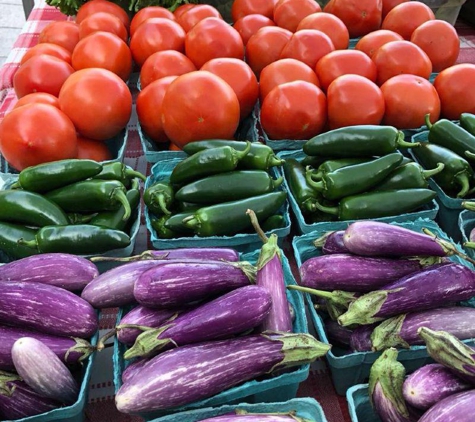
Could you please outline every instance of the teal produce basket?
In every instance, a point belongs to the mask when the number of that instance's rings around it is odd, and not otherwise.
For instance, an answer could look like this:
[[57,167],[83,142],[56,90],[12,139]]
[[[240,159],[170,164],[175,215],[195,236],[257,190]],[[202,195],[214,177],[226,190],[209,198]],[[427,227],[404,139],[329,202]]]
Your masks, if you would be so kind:
[[[470,238],[470,233],[475,227],[475,212],[467,210],[465,210],[460,213],[458,221],[459,228],[461,235],[463,243],[468,242]],[[469,256],[473,259],[475,259],[475,250],[471,248],[464,247],[464,249]]]
[[[151,241],[155,249],[171,249],[187,247],[232,247],[236,249],[240,252],[250,252],[255,250],[260,247],[262,243],[257,234],[251,228],[248,233],[242,233],[231,236],[223,236],[201,237],[197,236],[183,237],[171,239],[160,239],[151,225],[151,216],[146,206],[145,209],[145,215],[147,228],[150,233]],[[168,180],[173,168],[182,160],[178,159],[159,161],[151,168],[151,174],[147,179],[145,185],[145,190],[154,183],[163,180]],[[282,228],[275,229],[267,233],[267,235],[274,233],[279,237],[279,243],[281,246],[284,239],[290,232],[290,220],[288,199],[281,208],[278,213],[283,215],[285,224]],[[274,178],[278,177],[277,171],[274,167],[270,173]],[[278,189],[282,189],[281,185]]]
[[[322,232],[327,231],[344,229],[356,220],[333,221],[313,223],[308,223],[302,213],[300,208],[291,192],[284,173],[283,169],[279,167],[278,171],[280,176],[284,176],[284,186],[288,193],[288,199],[300,233],[310,233],[317,230]],[[420,218],[434,220],[436,217],[440,207],[434,199],[431,203],[424,205],[420,210],[395,216],[379,218],[374,220],[390,223],[388,222],[397,222],[414,221]],[[306,155],[301,151],[283,151],[277,154],[281,159],[294,158],[301,161]]]
[[348,405],[350,417],[352,422],[382,422],[379,417],[373,409],[370,402],[368,390],[368,384],[360,384],[349,388],[346,394]]
[[[380,356],[381,352],[352,352],[334,345],[326,356],[336,391],[340,395],[344,395],[348,387],[368,381],[370,369],[375,360]],[[326,230],[321,230],[293,238],[293,248],[298,268],[308,259],[322,254],[320,249],[315,248],[312,242],[324,234]],[[409,349],[403,349],[399,351],[398,359],[405,367],[407,371],[411,372],[424,365],[433,361],[428,355],[425,346],[413,346]],[[414,222],[398,223],[393,222],[392,224],[416,231],[421,232],[423,228],[427,228],[439,237],[445,240],[451,240],[440,228],[436,223],[430,220],[420,219]],[[324,343],[330,344],[325,331],[324,319],[316,312],[310,294],[305,294],[306,303],[310,316],[318,337]],[[455,256],[449,259],[473,269],[472,264]],[[475,303],[465,303],[474,307]],[[456,247],[461,251],[460,246]]]
[[[223,405],[237,404],[242,402],[253,403],[269,403],[279,401],[286,401],[295,397],[300,383],[308,378],[310,364],[292,368],[277,376],[249,381],[220,393],[212,397],[164,412],[154,412],[150,414],[141,414],[147,421],[167,414]],[[287,298],[294,309],[296,316],[293,325],[294,332],[308,333],[308,329],[303,298],[300,292],[293,290],[287,290]],[[113,356],[114,368],[114,385],[117,392],[122,384],[122,374],[128,363],[123,358],[126,347],[115,339]],[[286,257],[282,254],[282,259],[286,284],[291,286],[296,284],[291,271],[289,263]],[[241,255],[241,260],[248,261],[255,265],[259,255],[259,250]],[[120,309],[117,318],[118,324],[122,317],[128,309]]]
[[319,403],[313,399],[309,398],[297,398],[285,402],[275,403],[264,403],[252,404],[242,403],[235,406],[226,405],[215,408],[207,408],[187,411],[153,420],[152,422],[197,422],[209,418],[232,413],[237,409],[246,411],[250,413],[282,413],[293,412],[294,415],[315,422],[326,422],[327,420]]

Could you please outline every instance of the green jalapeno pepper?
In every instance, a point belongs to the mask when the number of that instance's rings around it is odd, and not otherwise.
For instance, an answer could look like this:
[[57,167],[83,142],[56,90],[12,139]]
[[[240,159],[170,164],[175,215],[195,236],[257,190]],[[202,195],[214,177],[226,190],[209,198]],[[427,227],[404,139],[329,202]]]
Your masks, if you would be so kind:
[[420,145],[417,143],[404,142],[404,133],[391,126],[367,125],[361,125],[359,126],[350,126],[336,129],[317,135],[306,142],[303,146],[303,150],[307,155],[328,157],[345,158],[383,156],[392,153],[396,152],[397,148],[412,148]]
[[413,151],[414,154],[420,164],[425,168],[434,168],[439,163],[443,163],[444,167],[443,171],[433,176],[435,182],[449,195],[455,194],[457,191],[456,196],[460,198],[466,196],[470,189],[470,182],[474,175],[473,171],[469,163],[465,159],[449,149],[442,146],[426,142],[421,144],[421,147]]
[[18,183],[11,187],[20,187],[25,190],[35,192],[45,192],[65,186],[94,176],[100,173],[103,167],[100,163],[92,160],[80,159],[69,159],[41,164],[29,167],[21,171],[18,179]]
[[423,188],[428,188],[429,184],[427,179],[441,172],[446,166],[442,163],[438,163],[436,168],[429,170],[425,170],[418,164],[414,162],[411,162],[394,170],[383,182],[376,187],[373,191],[396,190],[400,189]]
[[331,158],[324,157],[310,156],[306,155],[300,162],[304,168],[305,167],[310,166],[316,169],[327,160],[331,160]]
[[462,113],[460,117],[460,123],[461,127],[467,131],[472,135],[475,135],[475,114],[469,113]]
[[[252,142],[249,153],[242,158],[238,163],[237,168],[244,169],[252,169],[267,170],[274,166],[279,166],[283,164],[284,160],[277,157],[271,147],[258,142]],[[183,149],[186,154],[191,155],[203,150],[219,147],[228,146],[238,151],[244,151],[246,147],[246,142],[227,140],[202,140],[188,143]]]
[[393,153],[368,162],[345,167],[339,169],[329,173],[323,173],[321,181],[316,182],[311,179],[311,173],[309,168],[307,172],[307,181],[312,188],[322,193],[324,197],[331,200],[335,200],[367,191],[382,182],[393,170],[397,168],[402,160],[401,154],[397,153]]
[[114,180],[107,180],[91,179],[72,184],[61,188],[56,189],[47,193],[46,197],[57,204],[64,210],[68,212],[81,212],[79,213],[99,212],[109,210],[117,210],[121,205],[125,208],[124,221],[130,217],[131,211],[129,203],[126,196],[126,190],[124,186],[120,181]]
[[83,255],[89,255],[100,254],[112,250],[127,247],[131,241],[129,236],[122,231],[92,225],[85,224],[81,225],[55,226],[46,226],[38,230],[33,240],[19,239],[18,244],[35,249],[42,253],[48,253],[59,252]]
[[328,207],[318,204],[317,208],[323,212],[337,216],[339,220],[349,220],[370,219],[386,217],[398,215],[414,211],[433,200],[436,196],[435,192],[429,189],[404,189],[402,190],[397,190],[365,193],[344,198],[340,201],[337,207]]
[[345,159],[339,159],[327,160],[321,164],[315,172],[311,170],[311,175],[312,179],[316,180],[321,179],[324,173],[329,173],[338,170],[338,169],[358,164],[366,163],[371,159],[363,158],[347,158]]
[[0,250],[11,259],[21,259],[39,253],[38,249],[33,249],[18,243],[18,239],[24,239],[27,241],[34,241],[37,230],[20,225],[0,222]]
[[[90,224],[109,228],[119,230],[124,230],[127,224],[129,219],[125,219],[123,218],[126,211],[124,207],[120,206],[117,210],[100,212],[90,220]],[[127,191],[126,196],[130,206],[132,212],[136,210],[139,205],[140,201],[140,190],[132,189]]]
[[193,230],[199,236],[226,236],[240,233],[252,227],[251,221],[246,213],[247,209],[253,209],[259,221],[263,221],[272,215],[274,215],[285,202],[287,194],[283,191],[277,191],[237,201],[233,201],[204,207],[194,212],[194,214],[184,220],[184,224]]
[[195,208],[194,210],[190,209],[184,212],[180,212],[172,215],[164,222],[164,227],[178,235],[177,238],[185,234],[188,235],[193,233],[193,229],[192,229],[184,224],[183,220],[188,217],[193,215],[199,208]]
[[281,185],[283,181],[282,177],[275,180],[265,171],[261,170],[240,170],[209,176],[190,183],[184,186],[176,192],[175,196],[178,201],[193,202],[199,204],[212,204],[237,200],[266,193],[271,192],[277,187]]
[[322,196],[309,186],[305,176],[305,170],[301,163],[299,163],[297,159],[290,158],[286,160],[283,166],[285,177],[290,190],[303,214],[309,214],[316,211],[316,204]]
[[284,216],[280,215],[279,213],[268,218],[262,223],[261,227],[264,232],[268,232],[272,230],[285,227],[285,220]]
[[69,224],[74,224],[72,225],[79,224],[85,224],[90,222],[97,214],[97,213],[86,214],[76,213],[68,213],[67,216],[68,216]]
[[159,238],[167,239],[171,239],[180,237],[180,235],[172,231],[165,227],[165,222],[171,217],[168,215],[164,215],[159,218],[153,217],[150,219],[150,223],[152,227],[156,232]]
[[143,197],[145,205],[148,207],[149,211],[153,213],[154,215],[159,216],[163,214],[167,215],[171,215],[170,209],[174,202],[175,195],[173,187],[169,183],[165,182],[156,182],[145,190]]
[[126,186],[130,185],[131,180],[137,178],[143,181],[147,180],[146,179],[145,175],[129,167],[122,163],[118,162],[110,162],[103,165],[102,171],[94,177],[95,179],[108,180],[117,180]]

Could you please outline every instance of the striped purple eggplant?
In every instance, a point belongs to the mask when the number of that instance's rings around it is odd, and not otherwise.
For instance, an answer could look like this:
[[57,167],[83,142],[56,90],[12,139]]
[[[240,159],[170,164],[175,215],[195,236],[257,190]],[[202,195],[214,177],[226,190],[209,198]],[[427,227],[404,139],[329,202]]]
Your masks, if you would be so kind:
[[437,362],[450,369],[456,375],[475,386],[475,349],[465,344],[455,336],[444,331],[434,331],[425,327],[421,327],[418,331],[426,346],[429,356]]
[[173,408],[209,397],[242,383],[283,368],[309,363],[322,356],[330,349],[329,345],[324,344],[307,334],[276,333],[247,336],[226,340],[208,342],[176,348],[160,354],[151,359],[137,371],[129,381],[123,384],[116,395],[115,401],[117,409],[124,413],[134,413]]
[[173,346],[179,346],[211,340],[227,338],[233,335],[243,333],[262,324],[271,310],[272,298],[267,289],[257,286],[246,286],[234,290],[218,298],[206,303],[180,315],[173,320],[165,323],[159,328],[145,331],[139,335],[133,347],[127,350],[124,355],[125,359],[155,355],[164,348],[169,348]]
[[331,254],[311,258],[304,262],[300,268],[301,285],[310,288],[325,290],[344,290],[358,292],[369,292],[407,275],[420,271],[422,267],[417,260],[398,260],[386,258],[379,258],[363,257],[346,254]]
[[59,287],[33,282],[24,282],[4,281],[1,286],[0,305],[0,323],[24,327],[46,333],[61,336],[68,336],[84,338],[90,338],[98,329],[98,317],[95,311],[89,303],[72,293]]
[[452,302],[467,300],[475,295],[475,273],[467,267],[453,263],[446,263],[429,266],[418,272],[407,276],[395,282],[388,284],[379,290],[363,295],[350,304],[348,311],[338,318],[338,322],[345,326],[353,324],[370,324],[399,314],[440,307]]
[[99,274],[97,267],[90,261],[86,259],[75,255],[63,253],[45,253],[31,256],[8,263],[0,267],[0,281],[30,281],[48,284],[63,288],[72,291],[80,291]]
[[449,396],[433,406],[420,418],[418,422],[473,422],[474,418],[475,389],[458,393]]
[[121,377],[122,383],[125,383],[129,381],[138,371],[149,359],[147,358],[141,358],[143,359],[139,359],[135,360],[128,365],[124,370]]
[[0,370],[12,370],[14,367],[11,352],[12,347],[16,340],[22,337],[33,337],[45,344],[64,362],[70,364],[74,364],[82,361],[97,349],[86,340],[79,338],[54,336],[18,327],[9,327],[0,325]]
[[404,398],[409,405],[422,410],[426,410],[445,398],[453,394],[473,388],[469,383],[465,382],[460,378],[454,374],[447,368],[440,364],[435,363],[422,366],[405,379],[403,387],[403,394]]
[[350,339],[350,346],[351,350],[359,352],[364,352],[371,351],[372,344],[371,343],[371,334],[375,328],[376,324],[370,324],[368,325],[364,325],[356,327],[352,332]]
[[134,287],[134,295],[137,302],[142,305],[153,308],[174,308],[179,307],[214,296],[248,285],[255,280],[255,267],[244,261],[236,263],[213,261],[190,261],[183,262],[171,262],[160,265],[143,272],[136,281]]
[[424,343],[418,334],[418,329],[423,326],[436,331],[447,331],[462,340],[471,338],[475,338],[475,308],[458,306],[451,306],[398,315],[382,322],[373,332],[371,337],[372,349],[375,351],[383,350],[389,347],[399,347],[408,348],[412,345],[416,345]]
[[61,406],[59,402],[39,395],[35,392],[16,374],[0,371],[0,417],[4,420],[14,420],[37,415],[51,411]]
[[345,245],[343,240],[344,230],[340,230],[338,231],[328,232],[313,242],[314,246],[322,249],[322,253],[326,255],[331,254],[349,254],[350,252]]
[[240,414],[230,414],[218,416],[210,418],[203,419],[199,422],[313,422],[307,419],[302,418],[290,413],[286,414],[274,413],[270,414],[256,413],[246,413]]
[[330,344],[335,345],[341,346],[346,348],[350,348],[350,341],[351,335],[353,330],[341,326],[335,321],[331,319],[326,319],[324,324],[326,335],[328,339]]
[[72,404],[78,399],[79,387],[68,368],[56,355],[51,349],[40,341],[30,337],[23,337],[16,341],[12,348],[12,356],[16,371],[27,384],[36,392],[42,396],[53,399],[65,404]]

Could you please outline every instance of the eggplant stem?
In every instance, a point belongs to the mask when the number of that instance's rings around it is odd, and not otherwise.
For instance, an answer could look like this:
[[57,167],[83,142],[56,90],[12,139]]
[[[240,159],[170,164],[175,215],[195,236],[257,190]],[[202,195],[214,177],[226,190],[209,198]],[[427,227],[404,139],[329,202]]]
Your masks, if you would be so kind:
[[256,215],[254,211],[250,209],[246,210],[246,214],[250,217],[251,223],[260,239],[264,244],[268,242],[268,240],[269,240],[267,236],[260,226],[259,222]]
[[426,234],[433,237],[444,249],[449,257],[451,255],[456,255],[465,260],[475,265],[475,260],[474,260],[468,256],[468,255],[461,252],[455,247],[455,245],[449,242],[442,239],[439,239],[437,235],[432,232],[428,229],[423,227],[422,231]]
[[429,170],[423,170],[422,172],[423,178],[427,180],[429,178],[443,171],[445,167],[446,166],[442,163],[437,163],[437,167],[433,169]]
[[328,299],[332,299],[334,295],[330,292],[321,290],[318,290],[302,286],[296,285],[288,285],[287,288],[291,290],[295,290],[314,295],[323,298]]
[[105,347],[105,342],[109,339],[117,335],[117,330],[116,328],[110,331],[100,338],[97,344],[96,349],[99,351],[103,350]]
[[145,251],[140,254],[128,257],[117,257],[97,256],[89,258],[90,262],[95,262],[108,261],[115,262],[131,262],[143,260],[161,260],[166,259],[169,253],[164,253],[161,255],[157,255],[150,251]]
[[317,248],[322,248],[324,245],[327,239],[330,235],[334,233],[334,231],[328,231],[320,237],[313,241],[313,245]]

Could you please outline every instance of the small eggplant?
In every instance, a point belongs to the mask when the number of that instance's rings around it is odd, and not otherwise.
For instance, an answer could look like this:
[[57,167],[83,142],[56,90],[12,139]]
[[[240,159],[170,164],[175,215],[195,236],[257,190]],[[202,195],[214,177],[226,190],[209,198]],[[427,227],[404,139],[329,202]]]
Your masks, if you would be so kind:
[[350,346],[351,350],[359,352],[364,352],[371,351],[372,344],[371,343],[371,335],[377,324],[371,324],[367,325],[357,326],[352,332],[350,339]]
[[331,254],[349,254],[350,252],[344,243],[343,238],[345,232],[346,231],[342,230],[324,233],[324,235],[317,239],[313,242],[316,248],[322,248],[322,253],[326,255]]
[[325,320],[325,331],[329,341],[333,345],[338,345],[346,348],[350,348],[350,341],[351,335],[353,331],[345,327],[340,326],[337,322],[331,319]]
[[418,422],[472,422],[474,417],[473,410],[473,406],[475,399],[475,389],[451,395],[447,397],[433,406],[420,418]]

